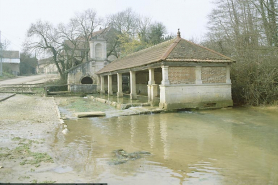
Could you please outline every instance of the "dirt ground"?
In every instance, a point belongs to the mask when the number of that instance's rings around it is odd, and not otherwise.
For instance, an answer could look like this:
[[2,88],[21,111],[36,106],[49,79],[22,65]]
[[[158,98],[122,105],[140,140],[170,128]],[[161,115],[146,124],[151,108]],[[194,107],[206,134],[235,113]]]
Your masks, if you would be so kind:
[[77,174],[70,172],[57,173],[57,169],[62,169],[62,164],[55,163],[55,157],[52,152],[51,144],[57,135],[63,135],[62,133],[58,133],[64,128],[59,117],[59,110],[53,97],[43,97],[31,95],[18,95],[18,94],[4,101],[0,102],[0,173],[0,183],[15,183],[19,182],[32,183],[43,183],[66,182],[85,182],[86,180]]
[[26,76],[19,76],[11,79],[7,79],[2,81],[0,81],[0,87],[1,85],[16,84],[22,84],[29,83],[27,84],[43,83],[50,80],[58,79],[60,77],[56,74],[38,74],[40,75]]

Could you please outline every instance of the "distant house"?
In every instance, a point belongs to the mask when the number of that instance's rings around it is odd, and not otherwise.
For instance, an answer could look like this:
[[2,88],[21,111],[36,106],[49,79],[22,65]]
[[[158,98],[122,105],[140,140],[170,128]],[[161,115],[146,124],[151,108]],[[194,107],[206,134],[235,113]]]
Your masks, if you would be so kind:
[[10,51],[2,50],[0,54],[2,59],[3,67],[4,71],[6,71],[14,75],[19,75],[20,73],[20,55],[19,51]]
[[58,70],[56,64],[54,62],[52,57],[50,57],[48,58],[42,59],[38,61],[37,72],[39,74],[51,74],[58,73]]

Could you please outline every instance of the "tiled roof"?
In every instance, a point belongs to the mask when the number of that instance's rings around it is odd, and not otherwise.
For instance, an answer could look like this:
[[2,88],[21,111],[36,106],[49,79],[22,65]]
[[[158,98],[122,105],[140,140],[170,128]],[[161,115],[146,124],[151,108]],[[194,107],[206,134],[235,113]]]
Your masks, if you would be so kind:
[[2,58],[17,59],[19,59],[20,58],[19,51],[8,51],[2,50],[0,54]]
[[108,27],[103,29],[99,28],[101,29],[98,31],[93,32],[91,36],[91,40],[92,39],[98,36],[104,36],[110,31],[111,27]]
[[107,65],[96,73],[98,74],[110,72],[114,71],[142,66],[161,61],[184,62],[233,62],[232,59],[214,51],[209,49],[193,43],[181,38],[177,37],[177,38],[164,42],[146,49],[137,52],[127,56],[123,58],[118,59]]
[[48,57],[50,58],[46,58],[38,60],[38,63],[39,65],[44,64],[49,64],[54,63],[53,57]]

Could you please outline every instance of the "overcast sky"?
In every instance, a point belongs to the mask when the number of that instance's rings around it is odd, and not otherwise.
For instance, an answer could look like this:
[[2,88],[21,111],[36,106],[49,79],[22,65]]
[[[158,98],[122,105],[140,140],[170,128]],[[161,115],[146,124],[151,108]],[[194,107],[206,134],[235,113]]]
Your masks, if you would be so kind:
[[187,39],[195,38],[200,40],[206,32],[207,22],[208,21],[207,16],[211,11],[213,7],[211,0],[0,0],[0,22],[1,40],[8,40],[11,42],[8,49],[13,50],[18,50],[22,51],[22,44],[25,40],[27,29],[30,27],[31,23],[35,23],[37,20],[48,21],[54,24],[63,23],[67,23],[70,18],[74,16],[76,12],[82,12],[87,9],[92,8],[98,13],[96,14],[102,17],[122,11],[130,7],[138,14],[152,18],[152,21],[162,22],[166,26],[168,33],[176,34],[178,28],[180,28],[182,38]]

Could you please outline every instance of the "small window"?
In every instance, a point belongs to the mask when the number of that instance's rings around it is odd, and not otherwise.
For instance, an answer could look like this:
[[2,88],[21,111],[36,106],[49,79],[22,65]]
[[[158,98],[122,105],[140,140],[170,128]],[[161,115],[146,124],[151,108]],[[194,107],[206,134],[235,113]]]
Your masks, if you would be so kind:
[[90,77],[85,77],[81,80],[81,84],[93,84],[93,79]]

